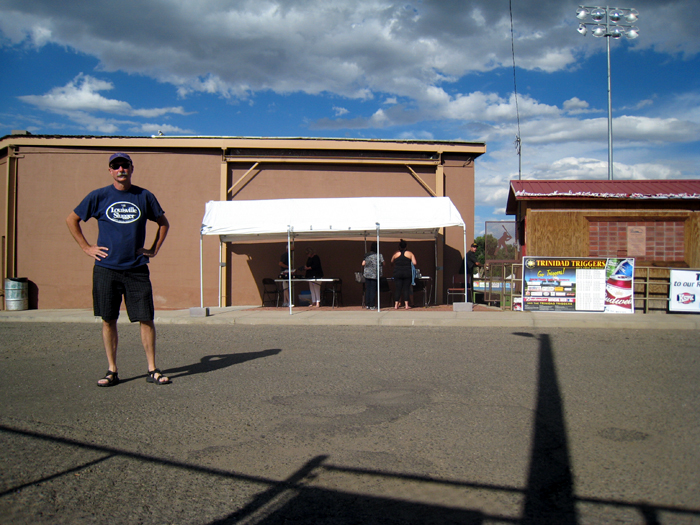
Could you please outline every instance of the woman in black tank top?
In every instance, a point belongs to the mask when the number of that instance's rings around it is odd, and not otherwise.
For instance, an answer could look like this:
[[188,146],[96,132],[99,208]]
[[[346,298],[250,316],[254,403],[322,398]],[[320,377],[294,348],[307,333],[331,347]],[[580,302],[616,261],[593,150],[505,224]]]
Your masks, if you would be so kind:
[[399,309],[400,305],[400,300],[402,296],[405,304],[405,308],[409,310],[409,298],[411,289],[412,275],[412,269],[411,265],[416,265],[416,260],[414,254],[406,249],[407,244],[402,238],[399,244],[399,250],[392,256],[391,261],[393,268],[393,276],[395,288],[394,293],[395,305],[395,309]]

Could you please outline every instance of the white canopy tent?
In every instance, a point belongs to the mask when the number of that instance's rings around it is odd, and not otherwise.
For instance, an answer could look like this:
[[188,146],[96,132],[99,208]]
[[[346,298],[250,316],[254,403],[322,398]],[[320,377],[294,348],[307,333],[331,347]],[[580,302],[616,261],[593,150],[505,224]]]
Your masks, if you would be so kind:
[[202,239],[204,235],[220,235],[220,242],[278,242],[286,239],[289,246],[294,238],[302,236],[308,238],[376,237],[378,246],[380,236],[416,239],[436,239],[441,227],[460,226],[464,233],[464,252],[466,256],[466,225],[449,197],[360,197],[353,198],[252,200],[246,201],[211,201],[207,203],[201,229],[200,242],[200,288],[201,306],[203,307],[203,284]]

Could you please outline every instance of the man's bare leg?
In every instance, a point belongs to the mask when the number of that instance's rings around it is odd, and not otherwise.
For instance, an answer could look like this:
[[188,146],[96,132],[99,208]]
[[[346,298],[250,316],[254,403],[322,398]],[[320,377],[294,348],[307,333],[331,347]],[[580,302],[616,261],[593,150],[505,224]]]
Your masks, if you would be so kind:
[[[108,361],[108,370],[116,373],[118,371],[116,361],[118,345],[118,341],[117,320],[107,321],[103,320],[102,331],[103,341]],[[105,385],[109,383],[108,379],[99,379],[98,384]]]
[[[148,371],[151,372],[157,368],[155,355],[156,353],[156,329],[153,321],[140,321],[141,333],[141,339],[146,354],[148,366]],[[166,383],[170,379],[160,374],[156,374],[154,378],[158,382]]]

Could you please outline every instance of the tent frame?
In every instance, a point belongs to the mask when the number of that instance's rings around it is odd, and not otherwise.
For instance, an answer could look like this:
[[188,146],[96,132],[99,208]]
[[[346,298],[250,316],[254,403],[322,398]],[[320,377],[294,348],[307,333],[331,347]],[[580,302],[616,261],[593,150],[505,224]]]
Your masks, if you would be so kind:
[[[375,234],[379,254],[380,236],[382,231],[381,222],[377,220],[374,231],[368,229],[352,230],[339,230],[327,229],[313,230],[313,227],[301,232],[295,232],[293,224],[287,224],[286,233],[288,260],[288,267],[291,268],[291,245],[297,237],[302,236],[306,237],[339,238],[350,236],[364,236],[366,242],[367,237],[370,233]],[[393,237],[398,235],[409,238],[426,238],[426,230],[434,231],[435,251],[435,285],[437,285],[438,259],[437,246],[439,231],[448,226],[461,226],[463,231],[464,274],[467,276],[466,248],[467,244],[466,225],[455,208],[454,212],[459,218],[458,222],[454,217],[449,223],[436,227],[414,228],[408,227],[402,231],[392,228],[385,230],[386,235]],[[203,274],[203,236],[207,234],[216,234],[216,232],[204,231],[209,228],[205,224],[207,215],[206,212],[200,232],[200,307],[204,309]],[[222,260],[223,243],[231,242],[224,233],[219,233],[219,301],[219,307],[221,307],[222,287],[222,272],[225,265]],[[377,265],[377,291],[378,305],[377,312],[381,312],[381,288],[379,274],[379,265]],[[292,280],[290,271],[287,279],[290,292],[289,310],[291,316],[293,312]],[[271,242],[275,239],[273,232],[273,238],[255,239],[256,241],[267,240]],[[244,238],[236,237],[236,241],[245,242]],[[317,199],[321,201],[334,201],[337,199]],[[282,231],[278,229],[278,235],[276,239],[280,239]],[[385,198],[391,200],[408,199],[406,198]],[[407,198],[425,200],[425,197]],[[450,200],[446,196],[439,199]],[[293,198],[286,201],[298,201]],[[256,236],[255,232],[247,235]],[[465,302],[466,300],[466,286],[465,282]],[[450,206],[454,209],[454,205],[450,202]],[[311,199],[303,199],[304,202]],[[339,199],[345,201],[349,199]]]

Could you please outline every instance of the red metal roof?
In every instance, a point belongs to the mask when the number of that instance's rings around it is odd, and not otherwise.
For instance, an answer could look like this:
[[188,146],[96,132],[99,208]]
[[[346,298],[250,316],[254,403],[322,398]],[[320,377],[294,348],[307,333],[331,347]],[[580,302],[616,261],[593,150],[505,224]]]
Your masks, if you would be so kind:
[[506,214],[516,214],[516,201],[541,199],[554,200],[623,199],[637,200],[642,199],[700,199],[700,180],[626,180],[622,181],[568,180],[520,180],[512,181],[506,209]]

